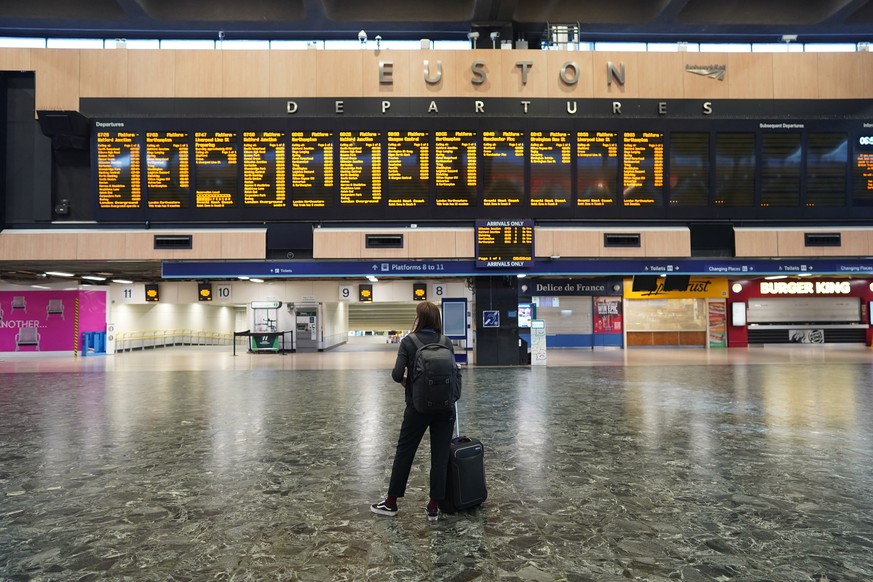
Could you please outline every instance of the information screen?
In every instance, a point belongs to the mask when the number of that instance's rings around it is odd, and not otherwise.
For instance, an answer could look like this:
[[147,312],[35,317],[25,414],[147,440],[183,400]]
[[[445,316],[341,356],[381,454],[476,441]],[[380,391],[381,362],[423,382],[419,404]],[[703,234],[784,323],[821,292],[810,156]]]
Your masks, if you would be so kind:
[[873,206],[873,135],[869,134],[863,134],[856,142],[853,164],[854,183],[853,194],[853,201],[855,205],[862,206]]
[[647,206],[660,205],[663,197],[664,175],[664,137],[663,133],[643,132],[625,132],[623,136],[623,200],[625,206]]
[[528,267],[533,264],[534,220],[488,220],[476,222],[476,245],[477,267],[486,268],[497,268]]
[[761,176],[761,206],[796,206],[800,203],[801,183],[801,134],[796,132],[789,133],[766,133],[762,135]]
[[245,131],[243,135],[243,162],[244,202],[245,206],[255,206],[284,207],[286,202],[286,164],[286,145],[283,132],[267,131]]
[[755,149],[755,135],[751,133],[716,133],[716,144],[715,166],[716,180],[716,190],[714,202],[716,206],[743,207],[750,207],[754,204],[756,156]]
[[149,208],[184,208],[188,207],[190,173],[188,135],[183,132],[146,132],[147,174],[147,196]]
[[138,133],[127,131],[101,131],[96,133],[97,189],[99,207],[103,209],[126,209],[139,208],[142,201],[140,138]]
[[670,197],[669,202],[671,206],[705,206],[709,205],[710,161],[709,133],[673,133],[670,137]]
[[807,137],[806,206],[831,207],[844,206],[846,202],[847,169],[848,165],[848,136],[844,133],[809,133]]
[[548,132],[534,131],[530,133],[530,203],[531,207],[558,207],[569,208],[572,204],[572,174],[571,133],[564,131],[552,131]]
[[486,207],[521,207],[525,198],[525,156],[524,133],[519,131],[484,131],[482,137],[482,180],[483,184],[482,205]]
[[605,131],[589,132],[585,131],[577,133],[577,205],[595,207],[614,206],[618,197],[618,181],[619,139],[618,133]]
[[291,205],[296,208],[324,208],[333,205],[334,195],[335,174],[333,133],[326,131],[292,131],[291,136],[290,170],[291,174]]
[[388,207],[424,207],[430,204],[430,147],[428,131],[388,131],[387,135],[386,158],[387,172],[386,193]]
[[339,183],[340,205],[345,206],[362,206],[379,204],[382,199],[381,142],[379,132],[357,131],[342,131],[339,138],[339,170],[340,178]]
[[195,152],[195,203],[197,208],[214,208],[231,207],[236,204],[238,189],[238,137],[236,132],[196,132],[194,144]]
[[475,205],[478,180],[477,151],[477,133],[472,131],[436,131],[434,144],[435,200],[436,207],[469,207]]

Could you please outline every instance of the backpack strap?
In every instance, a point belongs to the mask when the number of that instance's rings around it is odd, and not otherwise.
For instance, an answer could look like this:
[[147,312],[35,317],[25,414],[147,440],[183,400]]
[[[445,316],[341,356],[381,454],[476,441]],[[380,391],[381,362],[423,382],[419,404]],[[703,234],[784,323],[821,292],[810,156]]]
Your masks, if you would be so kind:
[[410,333],[409,336],[412,340],[414,343],[417,350],[422,348],[424,345],[417,337],[414,333]]

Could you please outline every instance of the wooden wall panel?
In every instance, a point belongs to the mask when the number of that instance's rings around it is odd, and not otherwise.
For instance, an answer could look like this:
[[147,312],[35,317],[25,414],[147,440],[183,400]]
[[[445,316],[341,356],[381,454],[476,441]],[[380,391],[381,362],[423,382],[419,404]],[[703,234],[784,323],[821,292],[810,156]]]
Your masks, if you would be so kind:
[[36,90],[36,110],[79,110],[79,81],[80,77],[79,56],[79,50],[61,49],[41,49],[32,51],[32,63],[36,72],[35,76]]
[[363,240],[363,234],[355,231],[347,231],[331,229],[315,229],[313,232],[313,259],[332,258],[343,258],[352,259],[361,258],[361,250],[364,245]]
[[456,258],[456,247],[455,238],[458,231],[454,229],[409,229],[404,231],[405,246],[410,258]]
[[237,97],[264,98],[269,96],[269,90],[270,56],[268,51],[241,51],[232,50],[219,52],[222,56],[222,83],[221,96],[232,98]]
[[[514,96],[520,99],[529,98],[543,98],[548,97],[547,79],[549,74],[548,65],[548,52],[536,50],[501,50],[502,61],[499,75],[502,81],[501,91],[504,96]],[[533,63],[527,69],[527,84],[523,83],[523,67],[518,65],[519,62]]]
[[190,98],[199,97],[216,97],[222,95],[222,51],[188,50],[175,51],[175,76],[174,93],[176,97]]
[[757,229],[734,229],[735,235],[735,253],[737,257],[779,257],[779,251],[777,234],[775,230]]
[[[583,52],[547,51],[547,71],[546,82],[548,90],[548,98],[576,98],[581,99],[592,98],[594,93],[593,84],[594,73],[593,68],[593,52]],[[569,62],[576,63],[578,70],[578,81],[572,85],[568,85],[561,80],[560,74],[563,66]]]
[[638,55],[637,65],[639,69],[637,73],[640,89],[640,94],[654,99],[679,98],[685,97],[685,88],[683,84],[685,80],[683,57],[682,53],[648,53]]
[[[593,80],[594,98],[636,98],[641,97],[640,90],[640,79],[637,53],[611,52],[595,52],[593,58],[593,67],[594,73]],[[625,84],[621,85],[613,79],[611,84],[606,83],[611,77],[607,76],[609,62],[612,62],[617,70],[621,71],[621,63],[625,64]]]
[[114,50],[80,50],[80,93],[82,97],[126,97],[128,90],[128,51],[124,49]]
[[725,80],[721,81],[706,76],[690,73],[685,70],[686,66],[729,65],[729,54],[723,53],[687,53],[678,53],[683,55],[683,62],[681,66],[684,84],[684,94],[685,98],[706,99],[727,99],[730,95],[730,81],[726,70]]
[[645,237],[643,248],[646,257],[691,257],[690,230],[682,228],[674,230],[651,230],[640,234]]
[[[869,255],[868,242],[868,236],[871,231],[866,229],[836,229],[781,229],[776,231],[778,240],[778,256],[813,257],[840,256],[865,256]],[[838,232],[841,236],[841,247],[806,247],[804,234],[810,232]]]
[[32,59],[32,50],[21,48],[8,48],[4,49],[0,49],[0,71],[29,71],[33,70]]
[[315,97],[317,88],[316,78],[317,74],[316,65],[316,50],[296,51],[298,50],[286,51],[272,50],[270,54],[269,67],[269,97],[293,98],[298,97]]
[[166,98],[175,96],[176,58],[174,51],[162,50],[149,51],[141,50],[130,50],[128,56],[128,97],[143,97]]
[[227,232],[222,232],[220,246],[220,257],[230,259],[266,259],[266,229],[246,229],[246,230]]
[[363,51],[350,51],[316,51],[316,69],[318,73],[316,78],[317,94],[322,97],[359,97],[363,96],[362,87],[362,75]]
[[769,53],[731,53],[728,57],[728,67],[725,81],[728,85],[730,98],[761,99],[772,99],[774,94],[773,63],[773,55]]
[[863,82],[863,94],[868,98],[873,95],[873,52],[861,52],[856,54],[856,56],[860,61],[861,65],[861,74]]
[[[454,62],[454,71],[444,67],[444,74],[449,74],[456,78],[455,92],[458,96],[469,97],[503,97],[502,75],[506,72],[502,69],[502,58],[501,51],[477,49],[468,53],[458,54]],[[472,64],[477,61],[485,63],[482,68],[488,76],[483,84],[472,84],[473,77]]]
[[[409,95],[411,78],[410,59],[412,54],[418,54],[411,51],[401,51],[376,50],[372,51],[365,51],[362,57],[363,69],[363,96],[368,97],[386,98],[397,97],[405,97]],[[392,63],[391,83],[384,83],[380,82],[380,62]]]
[[870,93],[865,95],[862,62],[853,53],[821,53],[817,54],[818,62],[818,97],[822,99],[849,99],[870,98]]
[[[477,58],[474,53],[462,56],[456,51],[429,51],[412,51],[409,57],[409,89],[411,97],[450,97],[458,94],[460,85],[469,82],[469,78],[462,78],[464,69],[469,70],[471,62]],[[436,77],[438,69],[437,63],[442,62],[442,75],[439,82],[432,84],[425,82],[425,61],[428,62],[429,77]]]
[[471,259],[475,257],[475,230],[471,228],[467,229],[462,229],[456,232],[455,241],[455,256],[459,258],[469,258]]
[[813,54],[797,53],[776,53],[772,55],[773,61],[774,99],[815,99],[819,98],[818,84],[818,60]]
[[77,256],[77,234],[70,232],[24,231],[7,231],[0,233],[0,260],[75,260]]
[[[595,257],[600,255],[603,242],[602,230],[597,229],[554,229],[551,233],[553,243],[551,248],[544,256],[579,257]],[[539,237],[540,229],[537,229],[535,236]]]

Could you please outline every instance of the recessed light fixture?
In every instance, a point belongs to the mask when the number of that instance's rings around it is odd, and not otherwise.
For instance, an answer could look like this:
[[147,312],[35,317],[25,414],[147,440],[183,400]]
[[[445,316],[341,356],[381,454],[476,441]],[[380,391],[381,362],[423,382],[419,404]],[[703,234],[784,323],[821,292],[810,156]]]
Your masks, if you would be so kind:
[[123,279],[113,279],[110,281],[114,283],[125,284],[132,284],[133,282],[134,281]]
[[251,279],[248,277],[250,276],[239,276],[237,277],[239,280],[243,280],[243,281]]
[[771,276],[765,277],[765,280],[777,280],[789,278],[785,275],[778,275],[776,276]]
[[59,271],[47,271],[45,274],[49,276],[62,277],[74,277],[75,275],[76,274]]
[[255,278],[250,278],[249,281],[255,283],[263,283],[264,281],[263,279]]
[[369,275],[367,277],[368,281],[373,282],[377,282],[378,280],[377,276]]
[[80,278],[93,281],[105,281],[106,277],[95,275],[84,275]]

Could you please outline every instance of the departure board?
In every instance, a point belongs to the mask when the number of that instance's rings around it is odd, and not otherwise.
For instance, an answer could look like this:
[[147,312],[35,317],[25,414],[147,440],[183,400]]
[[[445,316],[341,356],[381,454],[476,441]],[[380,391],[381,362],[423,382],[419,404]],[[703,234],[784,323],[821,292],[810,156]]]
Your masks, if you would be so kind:
[[705,206],[709,205],[710,161],[709,133],[671,133],[670,138],[670,160],[669,205],[674,206]]
[[101,131],[96,133],[97,186],[98,204],[100,209],[130,209],[139,208],[142,200],[140,137],[139,133],[127,131]]
[[243,166],[244,200],[245,206],[259,206],[284,207],[286,202],[286,146],[283,132],[269,131],[244,131],[243,136]]
[[475,232],[476,240],[476,266],[482,268],[518,268],[528,267],[533,264],[534,242],[534,220],[478,220],[476,224]]
[[331,206],[334,199],[335,170],[333,133],[326,131],[292,131],[290,149],[291,195],[291,206],[297,208],[322,208]]
[[386,195],[388,207],[423,207],[429,205],[430,175],[430,148],[428,132],[424,131],[387,131],[386,160],[387,170]]
[[605,131],[582,131],[577,133],[577,152],[576,156],[577,174],[577,206],[595,207],[612,206],[616,204],[618,188],[618,167],[619,153],[618,133]]
[[660,205],[663,198],[664,174],[664,133],[644,132],[624,132],[623,137],[623,181],[623,200],[624,206],[631,207]]
[[483,184],[482,207],[520,207],[525,197],[525,154],[524,133],[519,131],[485,131],[482,135],[482,180]]
[[477,151],[477,133],[472,131],[435,131],[434,136],[434,169],[435,179],[434,198],[436,207],[469,207],[475,205],[478,182]]
[[235,132],[222,131],[218,132],[195,132],[194,150],[195,154],[195,207],[200,208],[218,208],[234,206],[237,198],[238,184],[238,138]]
[[571,133],[566,131],[532,131],[530,135],[530,206],[535,207],[560,207],[569,208],[572,203],[572,178]]
[[807,136],[806,195],[806,206],[827,207],[842,206],[846,205],[847,185],[848,149],[848,136],[844,133],[816,133],[810,132]]
[[761,176],[761,206],[796,206],[800,204],[801,182],[801,135],[798,131],[788,133],[762,133]]
[[853,162],[854,185],[853,190],[853,204],[860,206],[873,206],[873,136],[865,134],[860,137],[856,143]]
[[190,173],[188,135],[183,132],[146,132],[147,199],[149,208],[184,208],[188,207]]
[[341,131],[339,138],[339,198],[341,206],[358,206],[379,204],[382,200],[381,141],[379,132],[365,131]]
[[715,137],[716,142],[715,163],[716,189],[714,200],[715,206],[740,207],[749,207],[754,205],[756,156],[755,149],[755,135],[751,133],[717,133]]

